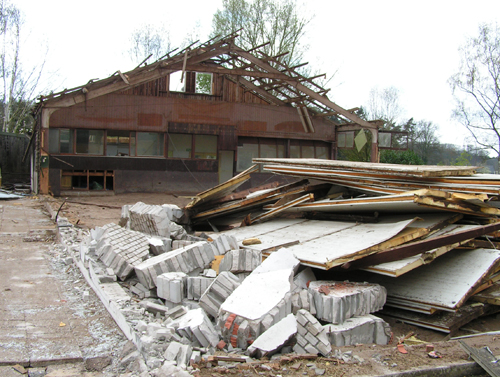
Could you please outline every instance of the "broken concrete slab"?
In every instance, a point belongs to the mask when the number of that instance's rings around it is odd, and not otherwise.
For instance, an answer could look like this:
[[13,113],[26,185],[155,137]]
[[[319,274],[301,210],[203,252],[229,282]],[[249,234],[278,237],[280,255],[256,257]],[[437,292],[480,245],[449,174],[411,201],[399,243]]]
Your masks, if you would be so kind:
[[172,240],[169,238],[161,237],[163,238],[155,237],[151,237],[149,240],[149,245],[151,254],[155,255],[159,255],[168,252],[172,250]]
[[297,353],[302,354],[306,353],[321,354],[326,357],[332,350],[330,342],[328,338],[326,330],[312,314],[305,310],[303,308],[297,312],[296,318],[297,324],[297,342],[293,349]]
[[350,318],[341,324],[328,324],[323,326],[330,342],[332,346],[346,346],[358,344],[374,344],[387,345],[391,337],[391,332],[389,324],[382,319],[373,315],[369,314],[368,315]]
[[377,284],[365,283],[322,281],[310,282],[308,290],[310,304],[314,305],[314,309],[316,317],[322,320],[335,324],[343,323],[347,319],[356,316],[361,316],[381,310],[386,302],[387,292],[385,288]]
[[247,350],[249,355],[259,358],[270,356],[280,350],[297,332],[297,323],[293,314],[290,314],[272,326],[258,337]]
[[221,273],[215,278],[211,284],[202,295],[199,302],[201,307],[210,315],[215,318],[217,317],[220,307],[237,287],[241,284],[240,279],[230,272],[225,271]]
[[221,306],[218,318],[218,325],[221,329],[223,340],[241,348],[246,349],[249,343],[254,340],[273,325],[291,313],[291,291],[294,273],[298,267],[299,262],[286,248],[274,253],[252,272],[234,291]]

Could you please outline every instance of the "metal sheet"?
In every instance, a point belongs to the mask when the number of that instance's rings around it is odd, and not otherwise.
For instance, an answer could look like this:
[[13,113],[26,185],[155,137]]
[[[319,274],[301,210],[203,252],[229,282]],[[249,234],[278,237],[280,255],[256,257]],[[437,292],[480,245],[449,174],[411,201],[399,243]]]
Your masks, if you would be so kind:
[[397,298],[427,304],[432,306],[453,309],[459,308],[474,291],[474,287],[479,284],[484,277],[490,274],[500,260],[500,251],[492,249],[476,249],[474,250],[458,250],[445,254],[432,263],[421,267],[397,278],[393,278],[374,274],[370,274],[369,281],[380,284],[386,287],[388,292],[388,297]]
[[[351,225],[339,231],[319,238],[312,239],[290,248],[298,259],[305,264],[314,265],[319,268],[328,269],[335,266],[341,265],[350,260],[354,260],[364,256],[359,254],[364,250],[381,243],[393,237],[410,224],[413,220],[408,220],[404,221],[380,223],[374,224],[360,224],[344,223]],[[300,236],[308,234],[304,231],[297,234]],[[329,222],[333,223],[343,224],[339,222]]]
[[[397,277],[423,265],[431,263],[436,258],[457,247],[453,244],[438,248],[414,256],[391,262],[384,263],[365,268],[364,270],[383,275]],[[470,229],[478,228],[480,226],[470,225],[466,225],[450,224],[446,228],[436,232],[427,238],[431,238]]]

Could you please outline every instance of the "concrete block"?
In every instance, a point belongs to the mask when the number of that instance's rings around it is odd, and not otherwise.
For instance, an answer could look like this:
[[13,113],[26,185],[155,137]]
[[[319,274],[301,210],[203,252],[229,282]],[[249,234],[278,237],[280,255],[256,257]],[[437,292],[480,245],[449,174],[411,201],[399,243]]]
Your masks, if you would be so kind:
[[231,250],[226,253],[219,266],[219,273],[223,271],[229,271],[236,274],[237,273],[251,272],[260,265],[262,261],[262,257],[261,252],[257,250],[247,249],[238,249],[234,250]]
[[297,332],[297,323],[293,314],[290,314],[272,326],[257,338],[248,349],[248,352],[250,356],[259,358],[272,355],[280,350]]
[[151,254],[155,255],[159,255],[168,252],[172,250],[172,240],[169,238],[150,237],[149,242],[149,246]]
[[230,250],[238,250],[239,246],[235,237],[233,236],[222,233],[217,234],[213,234],[209,237],[212,241],[211,243],[214,247],[214,251],[215,255],[224,255]]
[[112,269],[115,275],[123,281],[130,275],[133,270],[134,266],[139,264],[149,256],[149,246],[148,237],[142,233],[125,229],[115,224],[111,223],[102,227],[99,233],[100,237],[96,245],[96,253],[101,260],[107,267]]
[[210,346],[215,347],[219,341],[218,335],[213,325],[202,308],[199,309],[190,310],[183,316],[174,321],[174,326],[177,327],[177,331],[179,334],[188,338],[192,341],[203,347],[207,347]]
[[385,345],[389,342],[391,335],[390,325],[380,318],[370,314],[368,315],[350,318],[341,324],[328,324],[323,326],[330,342],[334,346],[346,346],[358,344],[376,344]]
[[167,348],[164,354],[164,358],[169,361],[173,361],[176,360],[180,352],[182,345],[181,343],[174,341],[172,341]]
[[187,298],[190,300],[199,300],[214,280],[214,278],[210,278],[201,276],[191,277],[187,277]]
[[189,364],[189,361],[191,357],[192,351],[192,347],[188,344],[182,344],[180,348],[176,359],[178,368],[186,369]]
[[335,324],[343,323],[347,319],[356,316],[361,316],[381,310],[385,303],[387,295],[386,289],[378,284],[346,282],[322,281],[314,281],[309,284],[308,290],[310,303],[315,309],[317,318]]
[[210,315],[215,318],[217,316],[219,309],[222,304],[240,284],[240,280],[232,273],[226,271],[221,273],[214,279],[210,285],[200,297],[200,306]]
[[304,352],[316,354],[321,354],[326,357],[332,351],[330,342],[327,335],[327,331],[311,313],[301,308],[297,313],[296,317],[297,325],[297,343],[294,347],[294,351],[297,353],[304,353]]
[[150,258],[134,267],[134,269],[139,280],[143,285],[149,288],[153,288],[156,287],[157,281],[157,276],[169,272],[183,272],[187,274],[197,271],[202,271],[207,267],[204,263],[200,265],[200,259],[195,256],[202,252],[207,244],[207,242],[198,242],[182,248]]
[[170,272],[168,273],[163,273],[157,277],[157,293],[158,297],[162,298],[176,304],[180,303],[186,295],[185,283],[187,278],[186,274],[182,272]]

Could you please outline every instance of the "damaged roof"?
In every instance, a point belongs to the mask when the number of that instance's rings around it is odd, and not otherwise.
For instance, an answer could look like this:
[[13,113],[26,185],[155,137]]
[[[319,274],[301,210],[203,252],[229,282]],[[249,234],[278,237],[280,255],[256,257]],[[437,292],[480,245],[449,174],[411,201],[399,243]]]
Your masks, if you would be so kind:
[[175,49],[153,63],[148,64],[144,61],[137,67],[127,72],[117,71],[108,78],[97,80],[93,79],[80,86],[40,97],[37,108],[46,107],[56,108],[67,107],[105,95],[130,89],[143,84],[180,71],[184,79],[185,72],[212,73],[222,75],[247,91],[252,93],[270,105],[295,107],[306,125],[314,132],[314,127],[310,119],[310,115],[327,119],[334,116],[335,124],[350,127],[354,125],[376,130],[382,121],[366,121],[355,114],[355,109],[347,110],[333,102],[327,96],[328,91],[316,81],[325,74],[308,77],[297,69],[308,63],[290,66],[274,57],[266,55],[261,49],[264,45],[246,51],[236,44],[237,33],[221,38],[215,38],[203,43],[196,42],[181,50]]

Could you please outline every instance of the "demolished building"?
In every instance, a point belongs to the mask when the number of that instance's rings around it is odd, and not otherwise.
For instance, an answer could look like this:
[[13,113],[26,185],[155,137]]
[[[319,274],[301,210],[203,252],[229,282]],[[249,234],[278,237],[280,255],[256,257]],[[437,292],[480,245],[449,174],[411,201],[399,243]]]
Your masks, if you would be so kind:
[[[479,316],[500,311],[499,290],[500,254],[499,250],[500,212],[499,206],[500,180],[497,176],[477,175],[472,167],[446,167],[363,164],[341,161],[271,159],[259,161],[267,171],[287,166],[292,176],[296,173],[295,167],[314,165],[316,170],[310,177],[324,182],[319,184],[302,181],[277,187],[234,192],[257,168],[251,168],[230,180],[198,194],[183,210],[168,205],[151,207],[140,202],[123,208],[119,226],[112,224],[94,229],[82,243],[72,247],[79,250],[77,263],[84,272],[88,270],[95,289],[103,296],[116,298],[111,311],[124,331],[152,366],[168,365],[191,370],[218,360],[241,362],[291,353],[312,357],[319,355],[331,357],[335,348],[362,343],[386,345],[394,338],[386,318],[450,334]],[[396,193],[372,192],[402,180],[422,184],[439,181],[449,186]],[[330,176],[340,174],[356,176],[358,189],[327,182]],[[191,232],[208,225],[225,231]],[[229,356],[213,355],[216,349],[229,352]],[[144,254],[144,244],[149,242],[151,252]],[[134,241],[127,245],[123,238]],[[179,231],[180,226],[191,231]]]
[[[303,75],[300,69],[304,64],[293,67],[265,54],[258,48],[247,51],[237,46],[237,35],[193,44],[180,51],[175,50],[152,64],[143,63],[129,72],[118,71],[106,79],[90,81],[78,87],[40,97],[35,109],[35,132],[31,142],[36,169],[32,178],[33,192],[57,196],[74,193],[97,192],[198,192],[223,182],[248,168],[255,157],[270,157],[336,159],[337,148],[353,147],[354,130],[366,129],[372,133],[372,160],[377,162],[379,121],[365,121],[355,114],[355,110],[346,110],[327,98],[327,90],[317,83],[320,76],[310,77]],[[196,79],[201,75],[210,76],[210,91],[200,91]],[[253,176],[252,186],[270,178],[270,173],[260,172]]]

